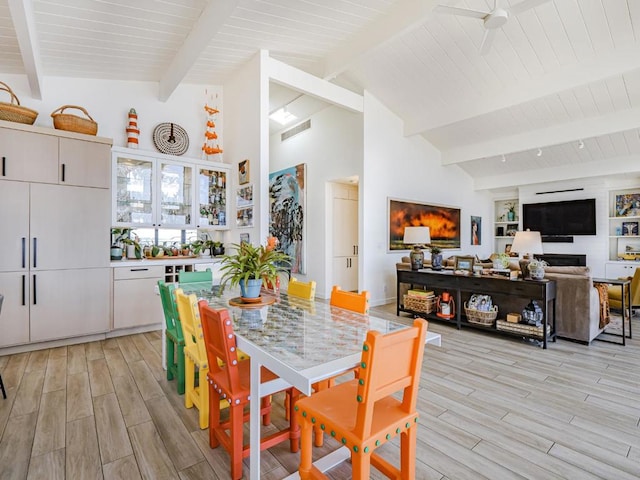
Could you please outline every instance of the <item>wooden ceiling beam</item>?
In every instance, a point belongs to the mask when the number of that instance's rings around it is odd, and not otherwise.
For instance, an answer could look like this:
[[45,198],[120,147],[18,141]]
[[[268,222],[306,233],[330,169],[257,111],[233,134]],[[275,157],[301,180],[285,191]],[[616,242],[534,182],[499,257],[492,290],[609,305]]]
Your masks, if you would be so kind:
[[171,62],[159,83],[159,101],[166,102],[206,48],[224,25],[237,7],[239,0],[226,0],[222,1],[210,0],[195,23],[193,28]]
[[20,50],[24,67],[30,87],[32,97],[39,100],[42,100],[42,73],[41,60],[38,45],[36,33],[32,0],[8,0],[9,11],[11,16]]

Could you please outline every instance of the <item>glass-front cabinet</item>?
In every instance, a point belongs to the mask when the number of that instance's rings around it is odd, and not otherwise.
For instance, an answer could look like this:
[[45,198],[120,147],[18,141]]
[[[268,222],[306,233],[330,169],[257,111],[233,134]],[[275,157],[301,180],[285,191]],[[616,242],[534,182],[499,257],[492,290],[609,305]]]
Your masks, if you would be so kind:
[[146,152],[118,147],[113,147],[113,198],[112,213],[114,226],[149,227],[228,229],[227,217],[229,165],[221,164],[204,164],[200,161],[151,152]]

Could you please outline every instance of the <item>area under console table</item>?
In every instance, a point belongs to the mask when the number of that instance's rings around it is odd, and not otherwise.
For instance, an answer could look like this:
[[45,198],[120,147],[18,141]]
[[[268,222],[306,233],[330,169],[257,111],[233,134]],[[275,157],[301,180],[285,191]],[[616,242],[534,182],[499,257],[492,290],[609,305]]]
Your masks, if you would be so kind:
[[[552,280],[537,281],[533,280],[511,280],[504,277],[486,276],[477,277],[473,276],[457,275],[448,270],[438,271],[425,269],[417,271],[403,270],[397,270],[397,316],[402,311],[431,320],[431,319],[455,324],[459,330],[463,326],[481,329],[486,331],[520,337],[530,338],[542,341],[542,347],[546,349],[548,340],[555,341],[556,333],[556,283]],[[500,304],[510,304],[515,311],[520,312],[531,300],[535,300],[539,303],[543,313],[542,335],[531,335],[524,333],[499,330],[495,326],[484,326],[468,322],[463,310],[463,300],[475,293],[495,296],[495,302],[499,307],[499,319],[504,318],[509,311],[500,308]],[[434,291],[436,295],[446,290],[455,298],[456,308],[455,317],[449,320],[438,317],[435,313],[428,313],[412,310],[404,306],[400,288],[400,284],[409,284],[413,286],[421,286]],[[514,309],[514,304],[520,309]]]

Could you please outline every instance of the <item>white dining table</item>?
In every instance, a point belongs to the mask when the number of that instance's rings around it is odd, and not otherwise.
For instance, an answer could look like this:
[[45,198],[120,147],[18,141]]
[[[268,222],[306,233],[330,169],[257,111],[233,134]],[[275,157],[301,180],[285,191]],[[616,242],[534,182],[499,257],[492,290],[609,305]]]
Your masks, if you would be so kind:
[[[186,293],[195,293],[198,298],[205,298],[213,308],[228,308],[233,320],[238,348],[247,353],[251,358],[250,441],[250,480],[260,479],[260,439],[261,435],[260,410],[260,399],[290,386],[294,387],[306,395],[311,395],[313,383],[344,373],[357,366],[360,360],[362,347],[367,331],[374,330],[385,333],[400,329],[407,328],[406,324],[369,315],[365,315],[330,306],[328,303],[302,300],[282,294],[276,295],[263,292],[263,300],[275,300],[271,305],[242,307],[230,306],[229,302],[238,292],[229,291],[222,295],[212,294],[210,285],[186,284],[181,286]],[[349,457],[348,448],[339,449],[315,463],[321,471],[325,471]],[[260,383],[260,372],[262,365],[280,377],[272,382]],[[425,343],[441,346],[441,336],[428,331]],[[297,473],[286,478],[298,478]]]

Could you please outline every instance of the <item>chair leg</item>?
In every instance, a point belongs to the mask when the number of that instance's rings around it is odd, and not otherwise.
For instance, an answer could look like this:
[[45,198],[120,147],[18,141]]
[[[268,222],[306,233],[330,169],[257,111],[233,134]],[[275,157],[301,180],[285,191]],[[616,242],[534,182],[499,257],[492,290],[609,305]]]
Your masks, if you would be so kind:
[[296,416],[301,423],[301,437],[300,441],[301,447],[300,458],[299,475],[302,480],[307,480],[311,478],[312,460],[312,440],[313,428],[311,423],[303,418]]
[[209,425],[209,392],[207,378],[207,374],[208,370],[200,368],[199,371],[199,385],[198,389],[199,403],[199,425],[201,429],[206,429]]
[[232,480],[240,480],[242,477],[242,470],[243,466],[242,462],[243,456],[243,408],[240,406],[231,406],[229,410],[230,419],[231,453],[230,451],[231,463],[231,476]]
[[193,361],[185,355],[185,408],[193,408],[193,401],[192,397],[195,386],[195,365]]
[[6,399],[7,397],[4,385],[2,379],[1,374],[0,377],[0,389],[2,392],[3,398]]
[[368,480],[370,477],[370,462],[371,458],[370,454],[353,454],[353,452],[351,456],[352,468],[352,480]]
[[291,453],[297,453],[299,449],[300,433],[300,428],[297,417],[295,413],[294,407],[300,396],[300,393],[297,389],[293,388],[287,391],[287,395],[289,398],[289,427],[290,449]]
[[178,344],[177,353],[177,393],[181,395],[185,393],[185,366],[184,345]]
[[167,380],[169,381],[173,380],[174,376],[175,362],[175,344],[172,339],[167,336],[165,340],[166,350],[166,362]]
[[214,391],[213,385],[209,384],[209,443],[211,448],[215,448],[220,444],[216,434],[217,431],[220,427],[220,404],[218,392]]
[[271,396],[266,396],[261,399],[261,410],[266,410],[266,412],[262,415],[263,421],[263,425],[268,427],[271,423]]
[[401,434],[400,439],[400,455],[401,453],[400,466],[401,474],[400,476],[401,480],[408,480],[414,478],[415,472],[416,438],[417,440],[417,424],[413,424],[411,428]]

